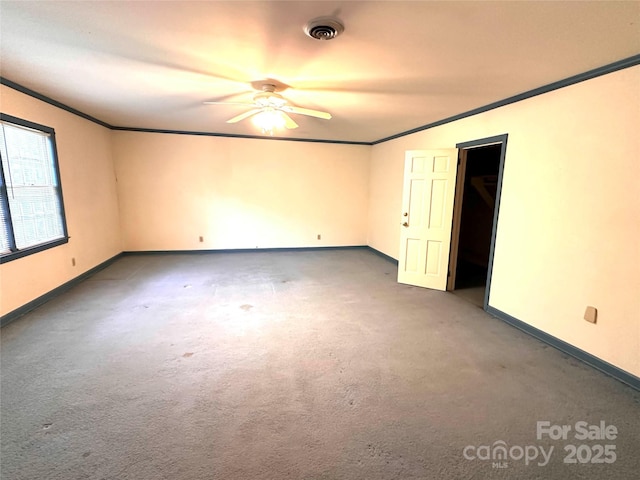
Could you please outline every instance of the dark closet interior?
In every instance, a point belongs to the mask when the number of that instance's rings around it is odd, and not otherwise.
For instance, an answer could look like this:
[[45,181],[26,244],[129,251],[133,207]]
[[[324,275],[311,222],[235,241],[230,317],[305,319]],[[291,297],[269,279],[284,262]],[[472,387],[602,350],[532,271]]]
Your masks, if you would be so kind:
[[500,160],[501,144],[469,149],[467,152],[459,240],[455,285],[455,289],[485,286],[487,277],[493,222],[493,217],[497,192],[497,180]]

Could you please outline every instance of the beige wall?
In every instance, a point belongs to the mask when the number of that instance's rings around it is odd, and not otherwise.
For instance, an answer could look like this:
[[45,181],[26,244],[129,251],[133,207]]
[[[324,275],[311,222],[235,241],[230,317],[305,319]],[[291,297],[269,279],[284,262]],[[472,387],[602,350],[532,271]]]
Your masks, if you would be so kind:
[[366,233],[370,147],[365,146],[134,132],[113,132],[124,248],[128,251],[153,250],[227,249],[361,245],[366,244]]
[[[456,143],[509,133],[490,298],[490,305],[504,312],[640,377],[640,156],[640,67],[633,67],[465,119],[377,145],[373,147],[370,183],[368,244],[398,259],[404,151],[409,149],[452,148]],[[598,307],[598,325],[592,325],[582,319],[586,305]]]
[[[111,151],[111,131],[103,127],[7,87],[0,86],[1,112],[54,128],[55,132],[68,231],[71,238],[66,244],[0,265],[0,315],[6,314],[46,293],[121,252],[121,243],[115,177]],[[76,258],[76,267],[72,266],[72,258]]]

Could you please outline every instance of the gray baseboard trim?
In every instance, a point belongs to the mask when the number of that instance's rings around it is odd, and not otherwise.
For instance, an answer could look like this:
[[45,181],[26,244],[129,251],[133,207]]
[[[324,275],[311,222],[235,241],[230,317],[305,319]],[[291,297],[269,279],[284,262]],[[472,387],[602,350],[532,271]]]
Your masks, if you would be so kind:
[[276,252],[304,252],[334,250],[368,249],[369,247],[365,245],[354,245],[350,246],[331,246],[309,247],[287,247],[234,249],[212,249],[190,250],[155,250],[133,251],[125,251],[121,254],[127,256],[144,255],[165,255],[188,254],[194,255],[203,254],[253,253]]
[[493,316],[553,347],[564,353],[569,355],[637,390],[640,391],[640,378],[607,362],[596,357],[591,354],[557,338],[491,306],[488,306],[486,311]]
[[57,287],[41,296],[6,314],[0,317],[0,327],[3,327],[29,312],[37,308],[52,299],[69,290],[91,276],[112,264],[122,256],[122,252],[107,260],[74,278]]
[[370,246],[366,247],[372,252],[379,256],[396,265],[396,267],[399,263],[399,261],[388,255]]

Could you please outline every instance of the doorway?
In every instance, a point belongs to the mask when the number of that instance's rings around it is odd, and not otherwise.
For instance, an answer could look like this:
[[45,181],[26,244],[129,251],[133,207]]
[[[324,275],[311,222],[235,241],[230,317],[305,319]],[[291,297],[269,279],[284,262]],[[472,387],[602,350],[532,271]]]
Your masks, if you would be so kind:
[[447,285],[448,290],[481,308],[487,309],[488,304],[489,290],[497,219],[502,169],[506,144],[506,137],[504,142],[489,144],[458,145],[461,154],[457,174],[452,231],[449,275]]

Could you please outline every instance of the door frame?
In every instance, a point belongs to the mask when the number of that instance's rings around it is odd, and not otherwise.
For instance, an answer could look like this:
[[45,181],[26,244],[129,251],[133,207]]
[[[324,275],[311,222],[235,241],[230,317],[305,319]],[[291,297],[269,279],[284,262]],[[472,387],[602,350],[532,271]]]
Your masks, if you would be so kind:
[[[488,310],[495,248],[502,187],[505,160],[508,134],[502,134],[494,136],[459,143],[455,145],[459,150],[459,164],[467,161],[466,160],[467,151],[471,149],[486,146],[500,144],[501,148],[498,170],[498,176],[496,190],[496,197],[492,223],[492,228],[486,285],[483,303],[483,310]],[[462,191],[458,191],[458,188],[464,188],[464,178],[460,181],[461,170],[463,175],[465,168],[459,169],[457,174],[456,193],[454,207],[454,213],[450,253],[449,264],[450,269],[456,266],[457,260],[461,214]],[[447,282],[447,290],[453,290],[454,286]]]

